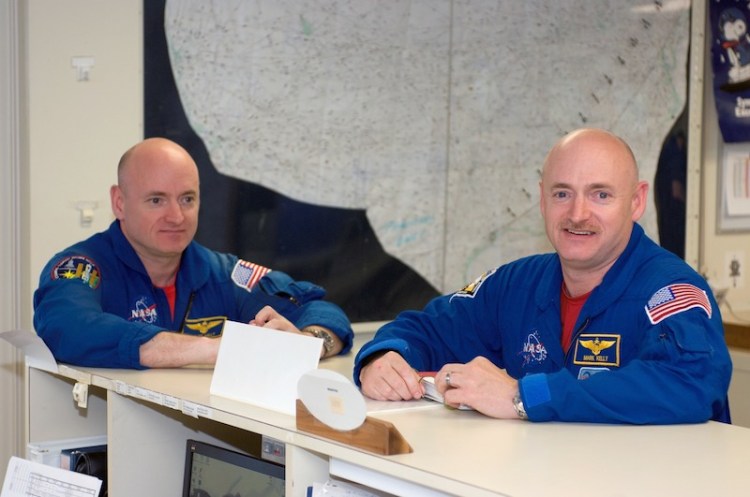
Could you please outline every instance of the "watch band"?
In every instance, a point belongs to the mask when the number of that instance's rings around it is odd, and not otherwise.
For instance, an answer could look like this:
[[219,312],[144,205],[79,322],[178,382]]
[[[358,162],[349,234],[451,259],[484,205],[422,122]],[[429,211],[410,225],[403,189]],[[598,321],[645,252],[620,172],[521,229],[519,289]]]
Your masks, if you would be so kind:
[[321,357],[322,358],[328,357],[332,353],[334,346],[334,340],[331,333],[321,327],[315,326],[308,326],[303,329],[301,333],[306,333],[323,340],[323,353]]
[[522,399],[519,392],[514,396],[513,401],[513,406],[519,418],[523,420],[528,420],[528,416],[524,407]]

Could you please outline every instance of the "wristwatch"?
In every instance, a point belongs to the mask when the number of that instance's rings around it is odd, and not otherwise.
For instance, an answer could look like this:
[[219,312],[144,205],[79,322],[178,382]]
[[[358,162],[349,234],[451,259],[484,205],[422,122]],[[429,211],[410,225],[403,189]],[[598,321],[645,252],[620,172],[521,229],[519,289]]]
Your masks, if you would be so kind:
[[524,407],[524,405],[519,392],[514,396],[513,401],[513,406],[519,418],[523,420],[528,420],[528,416]]
[[320,358],[324,358],[328,356],[332,353],[334,346],[334,340],[331,334],[327,331],[320,327],[312,326],[308,326],[303,329],[301,333],[307,333],[315,337],[323,339],[323,353]]

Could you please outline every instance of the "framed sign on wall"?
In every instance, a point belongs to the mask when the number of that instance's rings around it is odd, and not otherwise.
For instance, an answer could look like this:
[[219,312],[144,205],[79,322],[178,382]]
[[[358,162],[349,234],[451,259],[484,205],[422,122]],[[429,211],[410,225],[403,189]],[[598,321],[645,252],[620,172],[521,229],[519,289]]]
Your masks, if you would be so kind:
[[741,143],[725,144],[723,156],[720,168],[720,180],[718,184],[717,228],[719,232],[750,232],[750,143]]

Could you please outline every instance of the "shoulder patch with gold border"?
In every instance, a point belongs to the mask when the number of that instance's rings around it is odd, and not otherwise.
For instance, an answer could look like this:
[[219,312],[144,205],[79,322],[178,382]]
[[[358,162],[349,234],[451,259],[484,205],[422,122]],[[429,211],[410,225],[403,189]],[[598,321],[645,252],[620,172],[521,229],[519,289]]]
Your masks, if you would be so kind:
[[497,269],[493,269],[486,272],[467,285],[462,289],[455,293],[451,296],[451,300],[455,297],[464,297],[473,298],[476,294],[486,279],[494,273]]

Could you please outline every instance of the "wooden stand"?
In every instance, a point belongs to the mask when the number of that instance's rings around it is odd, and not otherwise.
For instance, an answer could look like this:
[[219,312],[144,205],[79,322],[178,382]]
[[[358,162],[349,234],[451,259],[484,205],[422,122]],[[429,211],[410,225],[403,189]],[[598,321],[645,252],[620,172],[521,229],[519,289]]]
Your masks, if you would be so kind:
[[391,455],[409,453],[413,452],[411,447],[392,423],[367,417],[362,425],[354,430],[344,431],[335,430],[317,419],[312,415],[301,400],[296,399],[296,423],[297,429],[331,439],[375,453],[383,455]]

